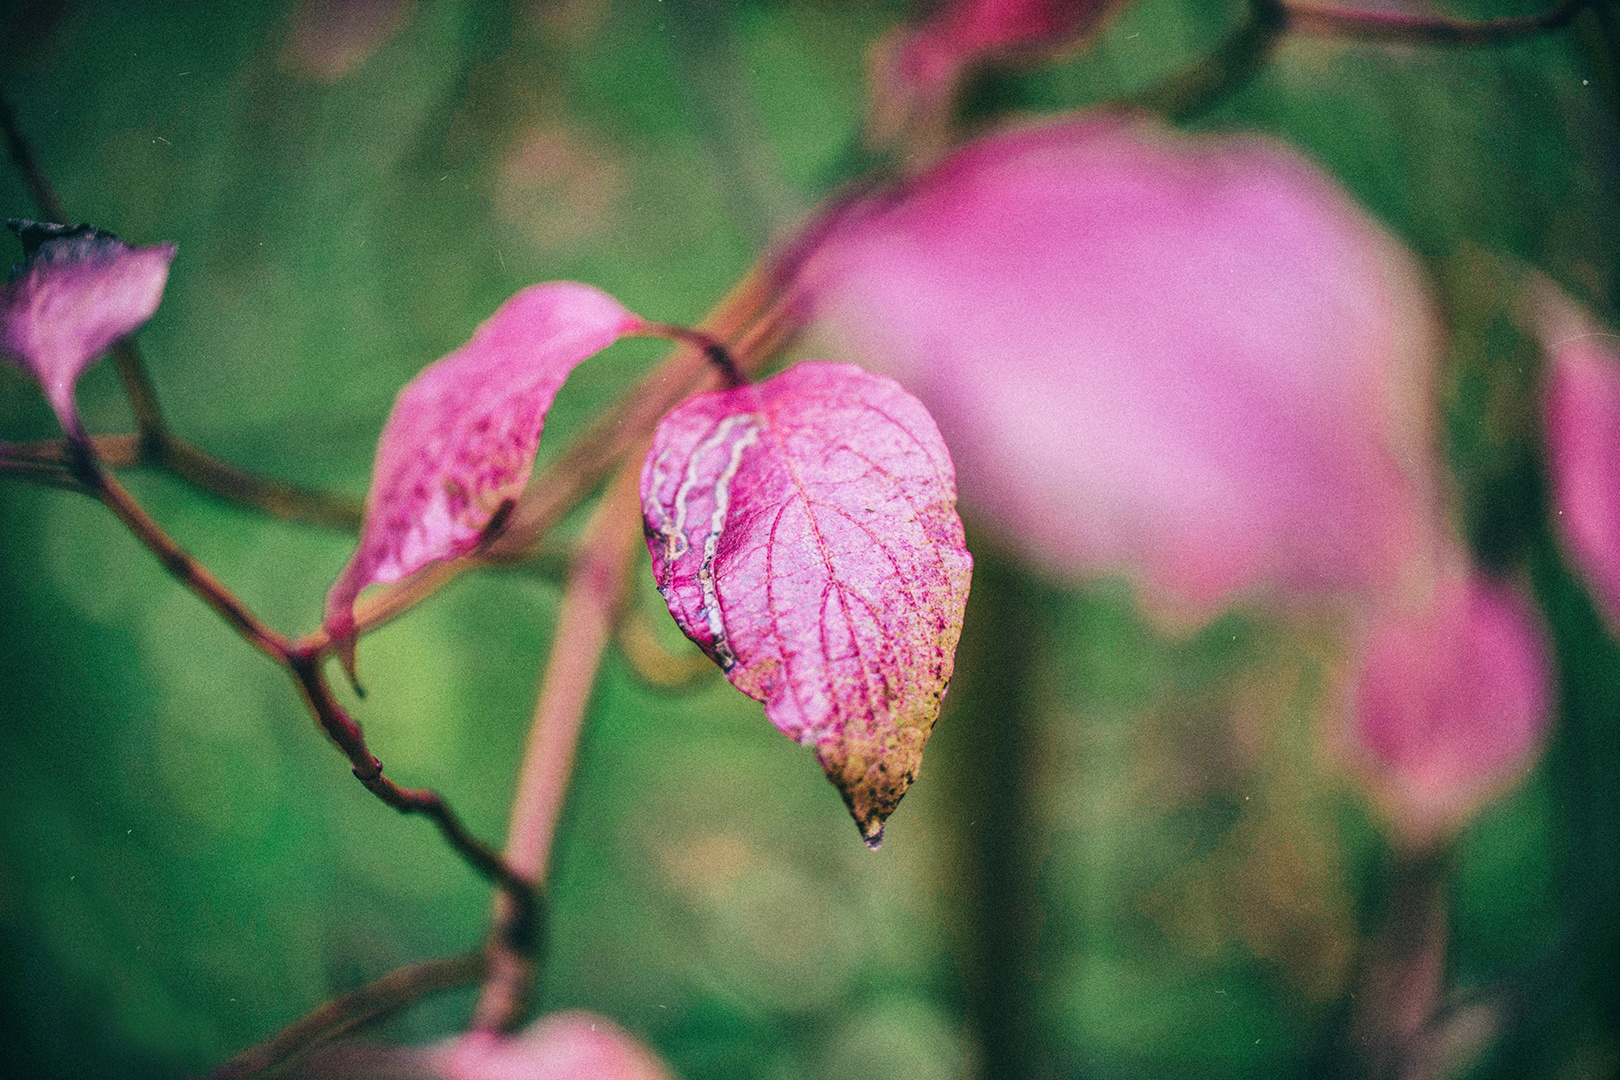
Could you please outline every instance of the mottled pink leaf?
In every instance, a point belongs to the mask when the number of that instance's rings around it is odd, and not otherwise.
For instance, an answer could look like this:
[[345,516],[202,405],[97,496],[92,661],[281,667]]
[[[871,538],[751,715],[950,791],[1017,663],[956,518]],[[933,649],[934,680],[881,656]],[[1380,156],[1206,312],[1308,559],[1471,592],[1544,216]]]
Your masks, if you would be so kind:
[[170,243],[135,248],[91,226],[65,226],[13,220],[9,224],[23,242],[27,261],[13,270],[9,283],[0,288],[0,353],[39,380],[64,429],[75,435],[83,433],[73,398],[78,377],[117,340],[130,334],[148,320],[159,305],[176,248]]
[[1610,625],[1620,629],[1620,346],[1620,337],[1602,329],[1583,311],[1548,283],[1536,288],[1535,316],[1547,361],[1543,419],[1556,521],[1574,563],[1588,580]]
[[964,504],[1042,563],[1064,575],[1129,574],[1154,600],[1207,609],[1257,587],[1316,594],[1389,587],[1414,560],[1442,546],[1443,525],[1436,511],[1429,382],[1440,346],[1433,310],[1414,262],[1321,173],[1290,150],[1262,138],[1185,136],[1133,117],[1105,115],[1015,130],[973,143],[837,230],[805,269],[803,296],[819,319],[824,349],[894,376],[921,399],[938,421],[958,467]]
[[685,633],[722,667],[733,684],[765,705],[766,716],[785,734],[816,749],[818,761],[842,793],[868,845],[877,847],[884,823],[913,779],[951,674],[972,567],[955,507],[954,466],[926,408],[891,380],[846,364],[806,362],[756,385],[696,396],[664,417],[642,472],[641,493],[654,574],[673,615]]
[[1514,589],[1476,574],[1441,581],[1431,604],[1419,613],[1388,618],[1372,631],[1355,700],[1360,743],[1371,753],[1388,786],[1399,824],[1415,839],[1427,839],[1465,818],[1488,790],[1517,773],[1534,758],[1550,716],[1551,670],[1542,629],[1533,611]]
[[645,324],[605,293],[580,283],[558,282],[532,286],[516,294],[474,332],[467,345],[425,368],[399,393],[379,442],[358,549],[327,595],[326,625],[334,640],[346,640],[353,631],[353,601],[368,584],[397,581],[433,561],[463,556],[478,547],[501,507],[518,497],[530,476],[546,413],[566,376],[580,362],[624,336],[645,329]]

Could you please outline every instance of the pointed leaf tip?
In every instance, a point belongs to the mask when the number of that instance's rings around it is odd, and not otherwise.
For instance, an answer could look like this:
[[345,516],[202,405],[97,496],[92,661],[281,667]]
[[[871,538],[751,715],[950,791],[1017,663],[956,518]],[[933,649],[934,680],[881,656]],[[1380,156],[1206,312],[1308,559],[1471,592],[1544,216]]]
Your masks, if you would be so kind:
[[664,417],[642,471],[641,495],[655,578],[676,622],[789,737],[815,748],[817,761],[840,791],[868,847],[880,843],[884,824],[913,780],[952,671],[972,566],[955,506],[954,468],[938,429],[922,404],[891,380],[846,364],[805,362],[756,385],[696,396]]
[[74,387],[80,374],[118,340],[134,332],[152,316],[161,300],[176,248],[172,243],[135,247],[88,225],[62,225],[15,219],[7,223],[23,244],[26,262],[13,268],[9,282],[0,288],[0,353],[38,380],[65,430],[75,435],[82,429],[74,403]]
[[528,482],[546,414],[560,386],[578,363],[644,326],[641,320],[601,290],[571,281],[531,286],[514,295],[476,330],[466,345],[422,370],[399,394],[379,440],[359,546],[327,595],[327,633],[348,650],[344,660],[353,678],[353,603],[363,589],[372,584],[396,581],[432,562],[475,552],[504,522],[504,512]]

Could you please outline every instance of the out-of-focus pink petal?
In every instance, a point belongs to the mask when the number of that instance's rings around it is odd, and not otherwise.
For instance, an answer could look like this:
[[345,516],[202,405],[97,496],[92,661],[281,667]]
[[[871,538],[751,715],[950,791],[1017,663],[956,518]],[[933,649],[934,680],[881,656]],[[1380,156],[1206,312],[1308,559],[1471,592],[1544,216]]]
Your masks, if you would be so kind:
[[1620,629],[1620,346],[1620,336],[1605,332],[1584,312],[1548,282],[1535,289],[1534,313],[1547,362],[1543,417],[1555,517],[1573,561],[1587,579],[1611,625]]
[[847,364],[804,362],[759,384],[694,397],[663,418],[641,473],[641,494],[654,575],[677,623],[745,693],[764,703],[767,716],[785,734],[815,749],[822,768],[842,793],[867,845],[877,848],[886,820],[914,778],[952,673],[973,563],[964,546],[950,455],[925,407],[892,380]]
[[569,1012],[547,1016],[516,1036],[509,1037],[476,1031],[453,1042],[443,1063],[445,1080],[673,1080],[671,1073],[655,1055],[615,1023],[587,1012]]
[[957,465],[964,502],[1048,567],[1065,574],[1129,573],[1157,599],[1211,606],[1259,585],[1306,593],[1386,588],[1437,545],[1429,387],[1439,331],[1414,262],[1326,177],[1290,150],[1265,139],[1184,136],[1130,116],[1102,116],[1011,131],[973,143],[834,234],[806,268],[803,287],[832,351],[894,376],[922,399],[939,423]]
[[515,295],[475,331],[467,345],[427,367],[400,392],[380,439],[358,549],[327,595],[326,627],[334,640],[344,641],[353,631],[353,601],[367,585],[396,581],[431,562],[467,554],[478,546],[502,505],[517,498],[529,478],[546,414],[561,384],[578,363],[646,325],[607,294],[592,287],[567,281],[531,286]]
[[1535,613],[1511,586],[1476,575],[1441,580],[1430,606],[1416,615],[1395,615],[1373,628],[1355,698],[1357,732],[1387,787],[1398,823],[1414,838],[1426,838],[1465,818],[1485,794],[1523,769],[1539,749],[1551,711],[1551,669],[1543,632]]
[[593,1013],[574,1011],[546,1016],[514,1036],[475,1032],[429,1046],[386,1046],[363,1042],[339,1042],[322,1047],[293,1063],[284,1075],[305,1080],[674,1080],[671,1072],[651,1051],[613,1022]]
[[[871,61],[872,105],[868,127],[874,140],[885,143],[908,125],[924,120],[920,114],[947,111],[964,71],[979,63],[1018,54],[1059,49],[1095,28],[1110,10],[1121,5],[1122,0],[945,0],[926,19],[877,44]],[[936,115],[930,121],[947,119]]]
[[949,77],[955,69],[994,54],[1018,49],[1061,46],[1095,26],[1110,9],[1119,5],[1122,0],[947,0],[929,18],[905,35],[899,52],[897,73],[911,83],[925,84]]
[[86,226],[68,226],[13,220],[10,224],[24,244],[27,259],[0,290],[0,353],[37,378],[64,428],[75,435],[82,430],[73,399],[77,378],[117,340],[130,334],[147,321],[159,306],[176,249],[172,243],[133,248],[108,233]]

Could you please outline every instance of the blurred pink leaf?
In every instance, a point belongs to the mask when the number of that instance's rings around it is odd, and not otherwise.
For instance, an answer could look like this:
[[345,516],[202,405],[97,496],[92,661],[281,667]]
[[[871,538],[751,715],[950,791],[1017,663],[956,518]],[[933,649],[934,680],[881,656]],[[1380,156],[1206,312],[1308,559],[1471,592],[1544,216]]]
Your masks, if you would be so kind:
[[1409,562],[1437,545],[1429,388],[1439,331],[1414,262],[1315,168],[1284,147],[1263,139],[1183,136],[1134,118],[1107,115],[1011,131],[969,145],[832,236],[805,271],[805,292],[832,350],[895,377],[919,396],[937,419],[959,469],[963,501],[1035,560],[1064,575],[1130,574],[1155,601],[1209,608],[1257,586],[1311,593],[1390,586]]
[[681,630],[721,666],[733,684],[764,704],[767,716],[784,734],[815,748],[819,762],[841,792],[869,846],[877,847],[886,820],[913,779],[951,674],[972,567],[955,507],[954,468],[937,428],[923,406],[891,380],[846,364],[805,362],[757,385],[693,397],[661,422],[642,473],[641,493],[654,574]]
[[427,1046],[389,1046],[360,1041],[337,1042],[322,1047],[293,1063],[283,1075],[308,1080],[673,1080],[673,1075],[654,1053],[616,1024],[599,1015],[580,1010],[548,1015],[513,1036],[477,1031]]
[[890,374],[918,395],[936,418],[958,468],[965,510],[1060,577],[1128,576],[1150,608],[1177,621],[1201,619],[1233,602],[1335,600],[1349,616],[1348,648],[1370,641],[1357,708],[1343,722],[1403,794],[1395,807],[1402,827],[1427,828],[1530,759],[1547,719],[1550,676],[1540,626],[1513,592],[1474,578],[1443,506],[1432,427],[1440,330],[1416,263],[1324,175],[1289,149],[1262,138],[1181,135],[1132,116],[1106,114],[999,133],[964,147],[934,169],[857,210],[808,261],[800,295],[828,350]]
[[944,0],[924,19],[877,44],[871,60],[872,103],[868,129],[875,142],[886,143],[910,127],[914,131],[947,123],[952,100],[966,72],[977,64],[1023,54],[1057,50],[1097,27],[1105,15],[1124,0]]
[[480,546],[501,508],[517,498],[529,479],[545,416],[561,384],[578,363],[646,324],[601,290],[569,281],[530,286],[516,294],[474,332],[467,345],[422,370],[398,395],[379,442],[358,549],[328,593],[325,624],[334,641],[346,641],[353,632],[353,601],[367,585],[397,581],[431,562],[466,555]]
[[1385,619],[1372,632],[1356,697],[1357,725],[1362,745],[1371,753],[1393,796],[1397,818],[1412,838],[1425,839],[1466,818],[1484,794],[1525,768],[1539,749],[1551,706],[1551,671],[1542,629],[1530,606],[1510,586],[1475,575],[1440,582],[1433,604],[1419,613]]
[[1611,627],[1620,628],[1620,346],[1620,336],[1605,332],[1592,318],[1549,283],[1543,282],[1534,291],[1534,313],[1547,361],[1543,419],[1556,521],[1574,563],[1588,580]]
[[26,260],[0,290],[0,353],[37,378],[64,429],[75,436],[83,432],[73,399],[77,377],[118,340],[134,332],[152,316],[161,300],[176,248],[172,243],[133,248],[110,234],[85,225],[68,226],[14,220],[9,223],[24,245]]
[[547,1016],[516,1036],[508,1037],[486,1032],[471,1032],[452,1043],[442,1071],[447,1080],[673,1080],[672,1075],[654,1054],[617,1025],[597,1015],[576,1011]]

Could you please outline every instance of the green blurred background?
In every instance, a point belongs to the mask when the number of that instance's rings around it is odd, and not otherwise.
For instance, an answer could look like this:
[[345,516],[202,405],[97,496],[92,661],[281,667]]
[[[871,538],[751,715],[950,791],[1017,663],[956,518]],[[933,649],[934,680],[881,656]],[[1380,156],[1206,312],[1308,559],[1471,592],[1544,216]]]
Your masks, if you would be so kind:
[[[596,1009],[645,1038],[686,1078],[1279,1077],[1336,1074],[1358,956],[1382,920],[1393,858],[1376,816],[1322,739],[1336,657],[1311,628],[1245,609],[1179,638],[1157,633],[1117,582],[1070,588],[1035,578],[970,533],[979,560],[955,688],[919,781],[871,856],[813,762],[717,676],[680,693],[648,687],[610,655],[595,697],[553,869],[554,936],[540,1006]],[[393,393],[525,283],[562,277],[594,282],[650,317],[695,323],[777,231],[844,178],[857,158],[867,46],[906,17],[905,5],[713,0],[355,3],[383,32],[302,37],[321,4],[14,2],[0,7],[0,81],[73,218],[180,249],[164,305],[140,338],[175,431],[236,465],[358,496]],[[327,999],[406,962],[469,949],[485,932],[489,892],[423,821],[399,818],[356,785],[279,673],[173,582],[103,509],[81,497],[4,482],[0,499],[0,1072],[7,1076],[138,1077],[198,1073]],[[1617,91],[1597,19],[1508,48],[1472,51],[1295,41],[1196,126],[1275,132],[1322,163],[1429,262],[1456,335],[1442,394],[1460,520],[1482,558],[1532,584],[1557,641],[1561,713],[1550,749],[1525,783],[1474,822],[1446,861],[1452,994],[1490,1009],[1499,1035],[1457,1059],[1473,1076],[1604,1077],[1620,1068],[1620,656],[1547,534],[1533,419],[1536,355],[1510,318],[1516,276],[1539,266],[1608,318],[1616,306]],[[363,645],[368,698],[354,707],[393,778],[442,790],[482,837],[500,838],[559,589],[538,572],[471,575]],[[129,484],[163,523],[276,627],[309,630],[352,540],[226,506],[161,475],[131,474]],[[976,115],[1070,108],[1139,91],[1220,43],[1243,6],[1211,0],[1144,0],[1112,20],[1096,45],[1050,67],[982,78],[970,101]],[[554,455],[659,352],[633,341],[580,368],[556,402],[541,457]],[[0,438],[48,438],[53,422],[32,386],[0,369]],[[466,992],[431,1000],[374,1035],[423,1042],[457,1030],[471,1003]],[[80,384],[92,430],[131,426],[113,371],[103,364]],[[1542,0],[1447,0],[1455,15],[1517,15]],[[0,168],[0,215],[36,214],[16,173]],[[636,602],[659,615],[649,576]]]

